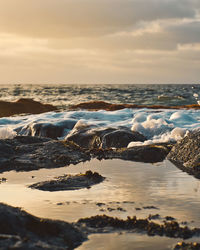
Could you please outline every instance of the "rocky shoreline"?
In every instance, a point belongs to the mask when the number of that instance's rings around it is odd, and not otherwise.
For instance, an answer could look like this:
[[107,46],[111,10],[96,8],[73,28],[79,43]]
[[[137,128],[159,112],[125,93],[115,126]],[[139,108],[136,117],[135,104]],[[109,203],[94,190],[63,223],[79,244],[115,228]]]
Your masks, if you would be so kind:
[[[176,143],[162,143],[126,148],[131,141],[143,142],[147,139],[141,134],[127,129],[123,127],[119,128],[102,128],[82,126],[77,127],[69,122],[66,126],[71,126],[72,131],[62,141],[56,140],[62,133],[62,127],[47,126],[38,126],[34,128],[36,135],[45,135],[45,137],[31,136],[32,132],[27,136],[17,136],[12,139],[0,139],[0,172],[13,170],[18,171],[26,171],[37,170],[43,168],[56,168],[87,161],[95,158],[99,160],[104,159],[119,159],[149,163],[161,162],[165,159],[169,160],[180,169],[200,179],[200,131],[191,132],[181,140]],[[82,218],[78,221],[70,224],[66,222],[43,219],[38,218],[27,213],[18,208],[14,208],[4,204],[0,204],[0,220],[1,224],[0,235],[0,248],[37,249],[67,249],[73,249],[82,243],[90,233],[105,232],[111,232],[117,230],[125,230],[133,232],[141,232],[151,236],[155,235],[186,239],[195,236],[200,236],[200,228],[195,228],[191,229],[185,226],[183,228],[177,221],[165,221],[162,225],[151,221],[152,215],[145,219],[139,219],[134,216],[125,220],[104,215],[86,218]],[[99,174],[88,171],[84,174],[80,174],[72,176],[67,175],[58,177],[57,179],[33,184],[29,187],[47,191],[74,190],[82,188],[88,188],[92,185],[102,182],[105,178]],[[108,110],[115,110],[125,107],[117,106],[110,106],[104,103],[94,103],[94,106],[90,106],[93,111],[102,108]],[[199,243],[183,243],[176,244],[175,249],[200,249]],[[45,111],[57,110],[50,106],[44,106]],[[27,104],[27,99],[18,103],[22,106]],[[24,108],[19,110],[28,113],[32,113]],[[72,108],[84,108],[80,105]],[[32,112],[38,112],[36,107]],[[38,103],[31,103],[37,107]],[[1,179],[0,183],[7,180]]]
[[[13,170],[20,171],[22,170],[27,171],[43,168],[55,168],[77,163],[87,161],[93,158],[102,159],[119,159],[150,163],[162,162],[166,157],[179,168],[200,179],[200,133],[199,131],[191,133],[174,145],[170,143],[163,143],[132,147],[128,148],[123,146],[128,144],[130,140],[129,135],[131,131],[116,130],[109,132],[104,130],[100,133],[99,131],[91,132],[94,134],[85,135],[82,131],[75,136],[73,135],[62,141],[60,141],[48,138],[27,136],[17,136],[12,139],[0,139],[0,149],[1,153],[0,158],[0,172]],[[117,134],[124,134],[124,139],[121,140],[123,148],[120,146]],[[109,137],[109,142],[108,144],[104,138]]]
[[[16,208],[0,203],[0,221],[1,225],[0,230],[0,249],[55,249],[59,250],[63,249],[73,249],[79,246],[84,241],[88,239],[88,235],[96,233],[105,233],[117,231],[117,232],[126,231],[133,233],[144,233],[150,236],[163,236],[171,238],[188,239],[200,235],[200,228],[190,228],[186,226],[182,226],[177,222],[173,220],[171,221],[166,221],[162,224],[155,223],[148,218],[144,219],[139,219],[135,216],[129,217],[125,220],[104,215],[99,215],[87,218],[80,218],[77,222],[69,223],[62,221],[39,218],[28,213],[18,208]],[[173,249],[197,249],[198,243],[179,243]],[[192,246],[197,248],[189,248]]]

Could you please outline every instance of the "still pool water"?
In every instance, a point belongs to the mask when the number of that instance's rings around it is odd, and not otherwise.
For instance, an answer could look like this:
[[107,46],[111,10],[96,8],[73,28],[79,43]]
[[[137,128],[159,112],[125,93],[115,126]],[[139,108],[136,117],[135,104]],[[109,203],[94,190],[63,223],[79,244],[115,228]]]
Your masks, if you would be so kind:
[[[200,227],[200,181],[176,168],[174,165],[167,160],[158,164],[153,164],[139,163],[121,160],[105,160],[99,161],[95,159],[87,162],[56,169],[43,169],[35,171],[25,172],[19,172],[11,171],[0,174],[0,178],[6,177],[7,181],[0,184],[0,201],[15,206],[21,207],[28,212],[40,217],[64,220],[72,223],[80,218],[101,214],[122,218],[135,215],[140,218],[148,217],[149,214],[160,214],[160,219],[155,222],[162,222],[165,216],[174,216],[180,224],[186,221],[190,227]],[[84,243],[78,249],[163,249],[168,249],[179,240],[165,237],[149,237],[145,235],[126,233],[122,233],[102,234],[90,235],[89,240]],[[83,173],[89,169],[97,172],[106,177],[105,181],[88,189],[72,191],[60,191],[52,192],[36,190],[28,188],[28,185],[41,181],[53,178],[65,174],[69,174]],[[97,203],[103,203],[100,207]]]

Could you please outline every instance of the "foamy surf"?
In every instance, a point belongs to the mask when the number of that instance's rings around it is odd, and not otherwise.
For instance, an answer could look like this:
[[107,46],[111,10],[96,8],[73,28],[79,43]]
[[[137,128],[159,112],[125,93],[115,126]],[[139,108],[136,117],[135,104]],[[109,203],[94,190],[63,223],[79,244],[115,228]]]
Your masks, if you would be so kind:
[[45,136],[44,132],[40,134],[36,131],[39,129],[45,129],[48,127],[53,127],[57,133],[60,128],[63,131],[57,136],[61,139],[65,138],[74,129],[85,129],[86,127],[107,128],[119,128],[123,127],[139,132],[144,135],[147,139],[144,143],[140,142],[132,142],[129,145],[128,147],[161,142],[177,141],[182,138],[187,134],[187,131],[192,131],[198,129],[200,126],[200,110],[159,110],[143,109],[139,110],[129,109],[122,109],[124,110],[112,111],[106,111],[102,110],[98,111],[89,111],[83,110],[59,112],[51,112],[35,115],[18,116],[0,119],[0,139],[11,138],[17,135]]

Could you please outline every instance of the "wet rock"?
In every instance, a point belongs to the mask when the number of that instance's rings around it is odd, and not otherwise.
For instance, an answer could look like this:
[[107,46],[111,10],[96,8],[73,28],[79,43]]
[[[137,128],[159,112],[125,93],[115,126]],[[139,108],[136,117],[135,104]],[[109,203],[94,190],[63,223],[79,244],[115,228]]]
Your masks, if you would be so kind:
[[7,145],[6,151],[3,147],[0,147],[0,172],[12,170],[20,171],[23,170],[29,171],[41,168],[48,168],[59,167],[71,164],[76,164],[80,162],[85,161],[90,159],[90,155],[87,153],[82,151],[79,147],[74,144],[69,142],[65,142],[44,138],[25,136],[18,136],[13,139],[0,140],[0,145]]
[[64,131],[68,131],[72,129],[76,123],[76,121],[74,120],[64,120],[64,121],[56,123],[58,124],[44,123],[36,122],[38,123],[32,123],[28,125],[24,128],[20,129],[17,131],[19,135],[33,136],[46,137],[54,139],[56,139],[63,136]]
[[165,220],[170,221],[174,221],[175,219],[175,218],[170,216],[166,216],[165,219]]
[[31,188],[37,189],[45,191],[51,191],[70,190],[76,190],[84,188],[88,188],[103,181],[104,179],[106,179],[96,172],[93,173],[92,171],[86,171],[85,174],[70,175],[66,175],[57,177],[53,180],[45,181],[36,183],[29,186]]
[[102,110],[113,111],[120,110],[126,108],[139,109],[143,108],[152,109],[200,109],[200,106],[197,104],[185,105],[173,106],[155,105],[146,105],[128,104],[115,104],[109,103],[102,101],[90,101],[92,102],[88,102],[80,103],[76,105],[72,105],[70,108],[70,109],[75,110],[79,109],[96,110]]
[[105,206],[107,204],[99,202],[95,204],[100,207],[102,206]]
[[148,163],[152,163],[161,162],[165,159],[169,152],[171,148],[171,145],[167,144],[153,144],[155,145],[151,145],[139,146],[130,148],[112,149],[94,149],[90,151],[91,155],[98,158],[99,159],[111,159],[116,158],[125,160],[143,162]]
[[143,142],[146,138],[141,134],[137,132],[134,132],[128,129],[123,128],[123,129],[108,128],[104,129],[100,129],[88,127],[84,127],[84,128],[79,130],[75,128],[66,138],[66,140],[71,141],[72,141],[81,147],[90,149],[95,148],[102,148],[104,149],[113,147],[116,148],[120,148],[127,147],[130,142],[133,141],[139,141]]
[[148,219],[151,220],[155,220],[160,219],[160,215],[158,214],[153,214],[155,215],[149,214]]
[[199,250],[200,248],[200,243],[194,242],[190,243],[186,242],[188,243],[183,242],[179,242],[175,245],[174,250]]
[[7,181],[7,179],[3,177],[4,178],[0,178],[0,184]]
[[102,227],[103,228],[110,228],[110,226],[113,230],[117,229],[128,230],[133,230],[137,232],[144,232],[151,236],[155,235],[164,236],[175,238],[181,238],[186,239],[190,238],[194,236],[199,236],[200,234],[200,228],[197,228],[191,229],[185,226],[186,227],[181,227],[178,223],[174,221],[170,222],[166,222],[163,224],[158,224],[147,219],[139,219],[135,216],[131,218],[132,217],[127,217],[127,219],[125,220],[108,216],[106,215],[96,215],[98,216],[94,216],[87,218],[83,218],[78,220],[77,225],[82,226],[80,225],[85,225],[89,228],[93,229],[95,233],[96,232],[101,232]]
[[1,223],[0,232],[0,248],[3,249],[67,249],[73,249],[78,246],[86,239],[84,235],[80,231],[70,224],[66,222],[46,219],[43,219],[33,216],[18,208],[16,208],[0,203],[0,225]]
[[121,207],[117,207],[117,210],[122,212],[126,212],[126,210],[125,209]]
[[198,178],[200,178],[200,131],[196,132],[192,132],[187,136],[181,140],[176,144],[174,146],[171,150],[167,157],[168,159],[178,167],[184,171],[188,172],[188,173],[193,175]]
[[85,129],[72,131],[64,140],[72,142],[78,145],[82,148],[86,149],[93,148],[98,148],[100,146],[101,140],[100,142],[100,137],[94,132],[96,131],[91,130],[87,128]]
[[143,135],[137,132],[126,130],[116,130],[109,133],[106,133],[102,138],[101,148],[108,148],[112,147],[117,148],[127,147],[129,143],[133,141],[137,141],[144,142],[146,139]]
[[160,209],[154,206],[144,206],[143,209],[157,209],[155,210]]
[[52,111],[54,111],[58,109],[54,106],[49,104],[43,104],[39,102],[29,99],[22,98],[15,102],[12,102],[0,101],[0,117],[12,116],[12,115],[25,113],[30,114],[36,114]]

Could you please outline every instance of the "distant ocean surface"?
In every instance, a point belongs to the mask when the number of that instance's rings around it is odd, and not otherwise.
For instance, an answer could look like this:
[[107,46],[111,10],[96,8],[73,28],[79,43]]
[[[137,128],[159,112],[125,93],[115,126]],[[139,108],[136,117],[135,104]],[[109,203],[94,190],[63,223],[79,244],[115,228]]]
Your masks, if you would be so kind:
[[[143,144],[149,144],[155,142],[161,142],[176,141],[186,135],[190,131],[195,130],[200,128],[200,110],[173,110],[167,109],[163,110],[143,109],[126,109],[115,111],[107,111],[101,110],[97,111],[77,110],[72,111],[68,109],[69,106],[83,102],[94,101],[103,101],[116,104],[130,104],[153,105],[161,105],[170,106],[179,105],[196,104],[200,102],[200,85],[151,85],[147,85],[9,85],[0,85],[0,100],[15,101],[20,98],[30,98],[43,103],[52,104],[60,108],[60,112],[51,112],[35,115],[21,115],[10,117],[6,117],[0,118],[0,138],[11,138],[16,135],[30,135],[34,136],[38,134],[35,127],[45,128],[45,126],[54,125],[63,128],[63,133],[61,139],[71,133],[74,128],[67,125],[71,124],[77,125],[84,124],[99,128],[112,127],[116,128],[125,127],[141,133],[148,138]],[[140,145],[141,143],[134,142],[128,146]],[[42,131],[39,135],[43,135]]]
[[175,84],[167,85],[152,85],[149,84],[145,85],[12,85],[8,86],[0,85],[0,100],[4,100],[13,101],[20,98],[31,98],[35,100],[51,104],[65,108],[73,104],[95,100],[99,100],[114,103],[129,104],[160,105],[165,105],[169,106],[176,105],[193,104],[197,103],[198,93],[200,96],[200,85],[179,85]]

